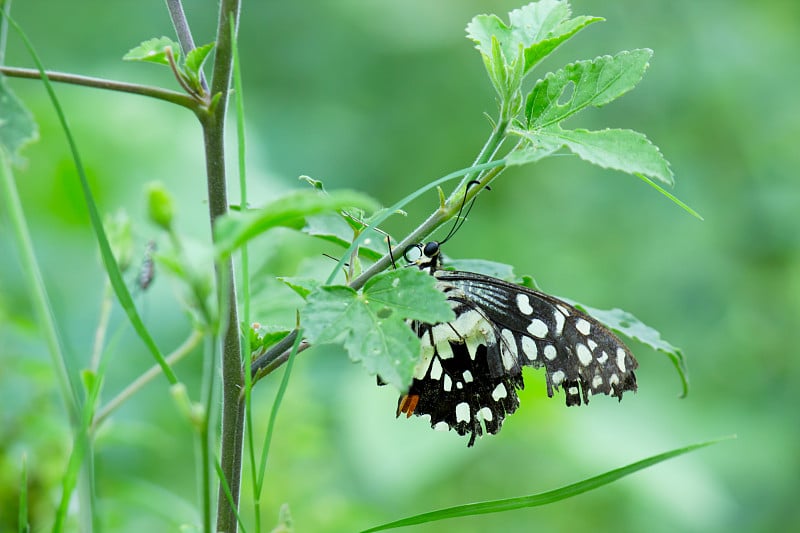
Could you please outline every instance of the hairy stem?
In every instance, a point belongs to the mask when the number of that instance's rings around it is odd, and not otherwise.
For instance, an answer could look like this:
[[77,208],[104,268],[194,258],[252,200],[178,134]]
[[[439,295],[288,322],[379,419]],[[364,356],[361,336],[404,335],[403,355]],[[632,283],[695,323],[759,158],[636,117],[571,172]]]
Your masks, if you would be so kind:
[[[216,278],[220,302],[225,305],[222,338],[222,417],[220,462],[222,471],[231,493],[233,507],[226,498],[223,482],[219,484],[217,509],[217,531],[231,533],[237,531],[236,510],[239,499],[244,418],[244,406],[240,399],[243,382],[241,351],[233,259],[229,258],[216,266]],[[211,84],[211,95],[218,98],[216,103],[202,119],[205,147],[210,222],[213,230],[214,221],[228,211],[225,168],[224,131],[227,101],[232,69],[232,45],[231,24],[238,27],[239,0],[221,0],[217,31],[217,45]]]

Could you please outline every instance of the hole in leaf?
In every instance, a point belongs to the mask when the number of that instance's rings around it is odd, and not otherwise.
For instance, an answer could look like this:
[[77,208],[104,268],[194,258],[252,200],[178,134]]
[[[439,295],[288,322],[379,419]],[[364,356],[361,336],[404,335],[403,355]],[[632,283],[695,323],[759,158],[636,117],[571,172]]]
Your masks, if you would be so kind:
[[387,307],[383,307],[382,309],[378,310],[377,314],[378,318],[383,319],[385,319],[392,315],[393,311],[391,308]]
[[567,105],[572,100],[574,93],[575,86],[574,82],[570,81],[564,88],[558,100],[558,105]]

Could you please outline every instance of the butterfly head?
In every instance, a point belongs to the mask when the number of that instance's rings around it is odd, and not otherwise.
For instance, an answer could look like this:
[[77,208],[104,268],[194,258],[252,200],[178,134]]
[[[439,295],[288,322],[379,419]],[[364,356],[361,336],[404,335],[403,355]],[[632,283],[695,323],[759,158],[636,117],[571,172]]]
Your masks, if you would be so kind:
[[429,270],[431,273],[439,268],[441,259],[440,248],[440,243],[436,241],[431,241],[425,244],[417,244],[408,246],[404,253],[404,257],[409,264],[413,264],[422,270]]

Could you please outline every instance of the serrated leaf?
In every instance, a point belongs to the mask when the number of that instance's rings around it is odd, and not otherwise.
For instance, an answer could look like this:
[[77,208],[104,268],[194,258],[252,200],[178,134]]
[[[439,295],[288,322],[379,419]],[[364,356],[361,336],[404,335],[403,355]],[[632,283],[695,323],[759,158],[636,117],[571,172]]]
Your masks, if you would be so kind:
[[540,152],[546,152],[556,148],[565,147],[586,161],[604,168],[618,170],[631,174],[641,174],[669,185],[674,183],[673,176],[669,165],[656,146],[651,143],[644,134],[635,131],[622,129],[608,129],[597,131],[590,131],[582,129],[564,130],[557,125],[523,133]]
[[[538,81],[526,99],[525,113],[528,130],[534,130],[557,124],[588,106],[600,107],[614,100],[633,88],[641,80],[653,52],[647,48],[630,51],[623,51],[614,56],[602,56],[592,60],[580,61],[570,64],[559,70],[547,74],[544,79]],[[559,103],[566,96],[566,102]]]
[[167,48],[171,50],[175,62],[179,63],[181,49],[178,43],[166,37],[160,37],[151,39],[143,42],[138,46],[132,49],[123,56],[123,60],[151,62],[166,65],[170,65],[167,54]]
[[455,317],[443,293],[435,288],[435,278],[417,269],[408,268],[381,273],[369,280],[360,294],[346,286],[322,286],[307,297],[307,304],[301,312],[301,319],[307,339],[314,344],[334,343],[343,345],[353,361],[362,363],[371,374],[380,375],[382,379],[402,390],[411,382],[413,371],[420,357],[420,344],[418,338],[406,323],[407,318],[431,322],[449,321]]
[[323,284],[318,280],[312,278],[302,277],[278,277],[277,279],[285,284],[305,300],[308,296],[308,295],[320,287]]
[[207,44],[197,47],[190,51],[186,56],[184,65],[187,73],[192,73],[195,77],[199,76],[199,72],[212,49],[213,49],[216,43],[212,42]]
[[21,162],[19,153],[22,147],[38,138],[38,129],[32,115],[23,104],[7,86],[5,77],[0,74],[0,149],[4,149],[15,163]]
[[590,24],[604,19],[597,17],[582,16],[570,19],[571,11],[568,3],[557,0],[541,0],[509,12],[509,26],[495,15],[478,15],[467,25],[467,37],[477,43],[476,47],[486,59],[495,57],[492,63],[496,63],[496,56],[492,52],[492,38],[496,36],[506,64],[511,64],[517,58],[518,50],[522,46],[524,57],[524,73],[526,73],[562,43]]
[[226,256],[249,240],[274,227],[287,227],[300,228],[304,223],[305,217],[352,207],[357,207],[369,210],[377,209],[377,203],[366,195],[352,191],[344,190],[323,194],[313,190],[299,190],[288,194],[260,208],[237,213],[233,212],[219,218],[215,224],[215,251],[218,258]]
[[[560,144],[554,143],[545,144],[544,140],[535,140],[531,138],[533,145],[513,151],[505,157],[506,166],[519,166],[536,162],[551,155],[562,147]],[[522,135],[529,136],[528,132]]]
[[681,397],[685,397],[688,393],[688,371],[685,358],[681,350],[663,339],[658,331],[642,322],[630,313],[620,309],[603,310],[597,309],[566,299],[564,300],[589,314],[612,329],[624,335],[629,338],[634,339],[650,347],[667,355],[673,363],[680,376],[682,387]]
[[[323,214],[308,217],[302,231],[313,236],[336,244],[344,248],[348,248],[354,237],[353,229],[339,214]],[[373,261],[377,260],[387,252],[388,246],[382,235],[375,230],[371,230],[359,246],[359,255]]]

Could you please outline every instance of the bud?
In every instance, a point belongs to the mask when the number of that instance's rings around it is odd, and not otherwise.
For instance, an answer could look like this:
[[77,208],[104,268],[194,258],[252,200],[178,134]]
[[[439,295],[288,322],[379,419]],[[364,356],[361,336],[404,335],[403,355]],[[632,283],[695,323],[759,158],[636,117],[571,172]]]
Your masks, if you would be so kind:
[[147,187],[146,192],[147,196],[148,212],[151,221],[166,231],[170,231],[174,212],[174,206],[172,198],[162,183],[158,182],[151,182]]

